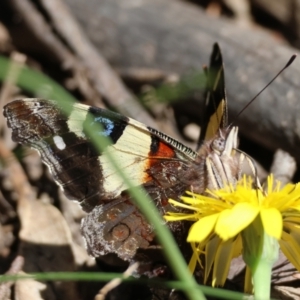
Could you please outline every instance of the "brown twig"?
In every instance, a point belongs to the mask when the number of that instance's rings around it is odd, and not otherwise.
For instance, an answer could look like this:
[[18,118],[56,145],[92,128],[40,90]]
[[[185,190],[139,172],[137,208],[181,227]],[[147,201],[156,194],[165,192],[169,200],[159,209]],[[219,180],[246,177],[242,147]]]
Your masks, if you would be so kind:
[[[95,300],[104,300],[107,294],[112,290],[122,283],[122,279],[120,278],[115,278],[106,284],[99,292],[95,297]],[[130,276],[136,271],[138,267],[138,263],[133,263],[135,264],[130,265],[127,269],[123,274],[124,278],[126,278]]]
[[42,4],[47,11],[51,18],[55,28],[81,60],[82,63],[86,66],[89,71],[89,76],[94,83],[97,90],[109,101],[110,105],[114,107],[123,114],[132,117],[137,118],[151,126],[155,125],[154,120],[150,116],[127,89],[119,79],[117,75],[108,64],[105,59],[101,56],[100,52],[96,49],[86,37],[64,3],[59,0],[40,0]]
[[[85,74],[87,69],[79,62],[77,58],[59,38],[53,31],[50,24],[49,25],[43,16],[33,4],[31,1],[26,0],[22,1],[18,0],[9,1],[15,12],[21,16],[22,22],[22,27],[26,28],[31,33],[25,32],[28,42],[26,43],[22,43],[19,48],[26,53],[31,53],[33,49],[36,54],[36,47],[44,55],[39,55],[47,57],[47,60],[53,63],[61,65],[63,69],[70,70],[73,74],[75,84],[72,82],[67,84],[72,88],[77,87],[86,99],[93,98],[101,107],[101,97],[98,92],[95,92]],[[17,40],[17,44],[21,42]]]

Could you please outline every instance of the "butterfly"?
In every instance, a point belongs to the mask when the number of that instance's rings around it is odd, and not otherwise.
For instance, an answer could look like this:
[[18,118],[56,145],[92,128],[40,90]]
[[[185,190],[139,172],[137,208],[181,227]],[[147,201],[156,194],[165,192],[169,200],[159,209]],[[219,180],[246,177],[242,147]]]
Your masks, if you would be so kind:
[[[62,104],[58,101],[39,99],[28,99],[16,100],[4,106],[4,115],[7,119],[8,125],[12,130],[12,139],[19,143],[28,145],[39,152],[42,160],[48,167],[55,180],[69,199],[77,200],[88,215],[82,220],[82,233],[85,239],[89,253],[95,257],[115,252],[122,260],[132,261],[139,250],[150,248],[156,244],[154,229],[132,202],[126,185],[111,165],[106,153],[112,153],[119,167],[124,170],[135,186],[141,186],[151,198],[162,215],[175,209],[168,202],[169,198],[178,199],[188,190],[202,194],[207,189],[217,189],[228,183],[235,183],[240,177],[242,157],[237,150],[238,127],[228,125],[223,61],[219,46],[214,44],[209,67],[206,70],[207,86],[204,123],[201,130],[197,151],[193,150],[169,136],[135,120],[107,110],[77,103],[67,104],[67,113],[62,111]],[[113,142],[101,152],[96,149],[86,131],[86,124],[99,135],[109,137]],[[185,239],[186,231],[182,222],[168,224],[178,242]]]

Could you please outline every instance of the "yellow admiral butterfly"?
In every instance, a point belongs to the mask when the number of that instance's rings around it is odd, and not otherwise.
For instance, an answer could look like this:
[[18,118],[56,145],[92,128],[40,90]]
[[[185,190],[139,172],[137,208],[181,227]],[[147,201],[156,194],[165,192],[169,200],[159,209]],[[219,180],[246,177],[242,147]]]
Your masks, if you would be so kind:
[[[125,184],[111,166],[106,156],[107,151],[113,153],[120,168],[124,170],[136,186],[143,186],[158,208],[161,214],[175,209],[168,204],[168,198],[178,199],[187,189],[201,194],[208,188],[213,189],[222,187],[224,183],[235,182],[239,177],[240,172],[241,156],[236,153],[237,143],[237,127],[227,126],[227,104],[224,86],[224,74],[222,58],[219,46],[214,44],[210,65],[207,71],[206,115],[200,138],[199,150],[196,152],[167,135],[134,120],[110,111],[81,104],[69,104],[68,114],[63,113],[59,102],[41,99],[26,99],[13,101],[4,107],[4,114],[12,131],[12,139],[17,142],[26,144],[38,150],[44,163],[48,166],[55,179],[69,199],[77,200],[88,214],[82,222],[82,230],[90,254],[96,257],[110,253],[114,253],[124,260],[132,260],[139,249],[146,249],[155,244],[155,234],[151,225],[133,204]],[[85,130],[86,125],[96,128],[98,136],[107,136],[112,140],[112,144],[106,147],[102,153],[96,150]],[[168,224],[178,241],[182,238],[185,232],[181,223]],[[100,122],[102,130],[97,127]],[[87,118],[88,113],[93,119]]]

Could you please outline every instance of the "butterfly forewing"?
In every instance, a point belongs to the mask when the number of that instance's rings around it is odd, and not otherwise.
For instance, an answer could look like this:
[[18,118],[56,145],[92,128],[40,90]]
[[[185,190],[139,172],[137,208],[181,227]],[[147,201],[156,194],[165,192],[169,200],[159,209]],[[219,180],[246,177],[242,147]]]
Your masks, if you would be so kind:
[[[103,109],[90,107],[82,104],[74,104],[67,115],[63,113],[61,107],[57,102],[43,99],[25,99],[12,102],[4,108],[4,114],[8,121],[8,125],[14,130],[12,136],[14,141],[27,144],[38,150],[43,160],[47,165],[57,181],[69,198],[83,202],[85,207],[93,207],[104,201],[116,198],[127,188],[114,169],[105,154],[107,150],[113,154],[119,166],[133,182],[135,186],[144,184],[151,180],[148,170],[156,164],[168,163],[194,159],[196,155],[191,149],[171,138],[134,120]],[[94,147],[85,131],[87,125],[101,136],[106,136],[111,139],[112,145],[107,147],[102,154]],[[88,113],[93,121],[86,125]],[[96,127],[100,124],[102,128]]]
[[208,69],[206,69],[206,83],[205,100],[203,112],[203,119],[202,123],[200,136],[198,144],[198,149],[203,142],[214,138],[220,128],[225,128],[228,124],[228,114],[227,101],[225,89],[225,81],[224,68],[222,56],[220,49],[218,44],[214,44],[212,55],[211,53],[210,65]]

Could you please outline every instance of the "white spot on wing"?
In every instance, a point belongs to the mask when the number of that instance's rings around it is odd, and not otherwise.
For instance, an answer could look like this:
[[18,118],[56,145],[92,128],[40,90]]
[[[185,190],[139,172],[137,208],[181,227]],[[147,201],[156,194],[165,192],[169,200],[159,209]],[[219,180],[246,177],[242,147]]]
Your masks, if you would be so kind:
[[59,150],[64,150],[66,147],[66,145],[62,137],[55,135],[57,136],[53,136],[53,140],[56,146]]

